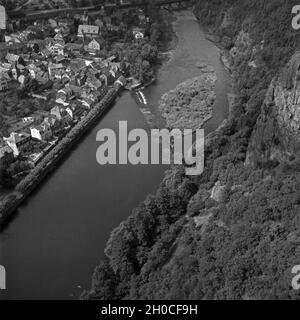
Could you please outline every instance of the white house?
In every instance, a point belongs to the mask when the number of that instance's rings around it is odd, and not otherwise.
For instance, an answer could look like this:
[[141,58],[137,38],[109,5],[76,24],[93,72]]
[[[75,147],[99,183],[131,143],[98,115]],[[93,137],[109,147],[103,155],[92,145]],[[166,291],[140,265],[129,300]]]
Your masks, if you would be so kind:
[[7,53],[6,57],[6,61],[7,59],[8,63],[13,64],[17,64],[19,61],[20,57],[21,56],[10,53]]
[[141,32],[136,32],[134,35],[134,36],[136,40],[143,39],[144,38],[144,34]]
[[34,122],[34,118],[32,117],[24,117],[22,120],[23,123],[29,123]]
[[99,42],[94,39],[87,45],[89,46],[87,46],[89,51],[100,51],[100,46]]
[[143,29],[139,28],[134,28],[133,31],[133,35],[136,40],[142,39],[144,38],[144,34]]
[[68,114],[69,114],[70,118],[74,119],[73,118],[73,115],[74,117],[73,112],[70,107],[68,107],[65,109]]
[[94,37],[98,36],[100,28],[99,26],[93,25],[79,25],[78,30],[78,36],[81,37],[87,36],[88,37]]
[[64,45],[63,45],[60,43],[56,43],[52,45],[49,48],[50,52],[55,55],[62,55],[63,57],[64,53]]
[[52,136],[52,132],[50,126],[47,122],[44,122],[40,125],[35,127],[31,127],[30,129],[31,133],[31,137],[36,139],[42,141],[48,140]]

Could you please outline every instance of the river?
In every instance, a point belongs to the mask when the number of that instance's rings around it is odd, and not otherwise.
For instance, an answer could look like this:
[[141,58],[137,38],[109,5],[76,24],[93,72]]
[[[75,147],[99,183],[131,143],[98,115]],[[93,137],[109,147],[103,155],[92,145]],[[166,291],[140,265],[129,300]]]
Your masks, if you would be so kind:
[[197,62],[207,62],[213,66],[218,76],[216,87],[217,99],[214,108],[213,118],[206,123],[205,130],[206,134],[216,129],[228,113],[227,93],[230,89],[230,78],[220,61],[220,51],[213,43],[206,39],[205,34],[192,14],[185,11],[177,14],[177,20],[174,25],[178,38],[177,47],[169,53],[171,57],[160,69],[157,83],[145,89],[143,93],[148,103],[144,111],[129,92],[124,93],[93,129],[87,134],[53,173],[27,200],[19,209],[17,214],[0,236],[0,262],[5,266],[7,273],[7,290],[0,293],[0,299],[77,299],[83,288],[89,288],[93,270],[103,256],[105,245],[110,233],[122,220],[126,219],[134,207],[145,198],[147,194],[155,192],[163,177],[166,167],[158,165],[136,166],[129,165],[101,166],[96,163],[96,133],[102,128],[111,128],[118,131],[118,121],[128,120],[128,129],[163,126],[158,109],[158,102],[162,94],[174,88],[178,84],[201,73],[196,66]]

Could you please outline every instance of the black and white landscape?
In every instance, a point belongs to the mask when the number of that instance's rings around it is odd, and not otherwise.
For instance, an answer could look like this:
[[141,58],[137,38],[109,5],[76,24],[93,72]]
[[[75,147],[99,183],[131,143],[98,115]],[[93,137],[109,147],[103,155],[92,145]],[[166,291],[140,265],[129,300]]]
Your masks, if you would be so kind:
[[[300,2],[292,0],[127,0],[123,1],[87,0],[0,1],[0,300],[288,300],[300,299]],[[120,155],[120,144],[125,143],[129,150],[135,141],[117,135],[120,129],[119,124],[126,122],[128,132],[135,130],[150,135],[151,130],[205,130],[204,171],[197,175],[187,175],[191,166],[182,155],[182,164],[143,162],[134,164]],[[116,149],[108,148],[111,158],[115,153],[118,164],[100,164],[98,158],[101,142],[99,132],[116,132]],[[151,144],[140,148],[137,157],[146,152],[151,159]],[[171,143],[170,154],[175,153],[175,143]]]

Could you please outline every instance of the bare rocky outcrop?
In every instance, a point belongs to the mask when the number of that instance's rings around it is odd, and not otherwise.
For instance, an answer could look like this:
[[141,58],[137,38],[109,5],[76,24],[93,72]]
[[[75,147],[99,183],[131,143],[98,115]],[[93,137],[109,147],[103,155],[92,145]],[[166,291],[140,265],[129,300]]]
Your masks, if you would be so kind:
[[259,65],[258,61],[258,57],[260,52],[264,47],[264,40],[257,44],[254,44],[253,40],[252,40],[249,32],[243,29],[239,33],[234,43],[234,46],[230,50],[227,56],[228,64],[234,67],[238,63],[241,61],[247,61],[248,67],[256,69]]
[[259,162],[263,162],[276,159],[280,161],[288,158],[299,151],[300,147],[300,52],[296,52],[288,64],[281,73],[281,74],[273,79],[268,89],[262,110],[251,138],[249,149],[247,155],[247,164],[251,164]]
[[224,202],[226,199],[227,192],[226,191],[226,186],[222,186],[220,182],[221,181],[217,181],[211,192],[211,198],[217,202]]
[[213,215],[211,212],[203,216],[200,216],[200,215],[194,218],[194,222],[197,228],[204,227],[208,224]]
[[238,56],[243,57],[249,55],[252,50],[252,41],[248,32],[241,30],[239,34],[236,39],[234,47],[230,50],[230,55],[232,59],[238,58],[236,57]]

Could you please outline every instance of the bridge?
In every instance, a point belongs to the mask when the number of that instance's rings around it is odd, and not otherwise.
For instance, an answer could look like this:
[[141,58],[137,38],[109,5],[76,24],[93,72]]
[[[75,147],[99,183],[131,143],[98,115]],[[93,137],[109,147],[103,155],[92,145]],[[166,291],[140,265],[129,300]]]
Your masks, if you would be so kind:
[[[7,14],[10,19],[21,19],[23,18],[27,20],[43,19],[47,19],[53,17],[80,14],[84,12],[95,12],[100,11],[104,6],[104,9],[118,10],[118,9],[143,8],[147,11],[148,3],[144,0],[137,3],[125,2],[119,3],[108,3],[91,6],[75,8],[52,9],[48,10],[18,10],[8,11]],[[154,5],[162,8],[170,10],[183,9],[190,7],[194,4],[194,0],[158,0],[155,2],[152,0]]]

